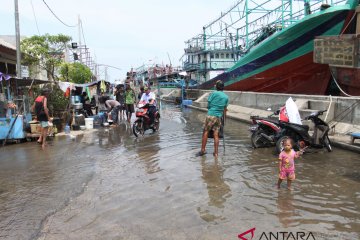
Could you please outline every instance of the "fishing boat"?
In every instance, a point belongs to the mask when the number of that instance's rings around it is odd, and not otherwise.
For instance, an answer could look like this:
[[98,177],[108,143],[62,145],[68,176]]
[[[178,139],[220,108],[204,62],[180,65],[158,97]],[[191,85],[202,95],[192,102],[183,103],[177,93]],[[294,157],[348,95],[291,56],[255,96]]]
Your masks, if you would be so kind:
[[[226,90],[282,93],[301,94],[309,94],[322,95],[326,94],[329,88],[331,76],[329,65],[314,62],[313,57],[315,36],[325,36],[338,35],[345,31],[352,20],[359,0],[335,1],[328,4],[321,1],[304,1],[304,10],[294,11],[291,1],[281,1],[280,7],[276,7],[271,10],[265,11],[265,4],[249,10],[247,0],[238,2],[245,3],[245,14],[241,17],[247,20],[242,28],[237,28],[236,37],[234,41],[235,49],[234,53],[238,59],[234,65],[215,77],[200,84],[199,89],[209,89],[213,88],[217,80],[223,80]],[[259,29],[253,30],[248,29],[255,22],[250,22],[248,14],[260,9],[265,12],[264,16],[269,18],[272,14],[276,15],[274,19],[262,25]],[[245,35],[239,34],[239,30],[245,29]],[[245,39],[242,45],[238,44],[239,39]],[[257,17],[257,22],[265,17]],[[231,28],[227,25],[227,32]],[[268,2],[278,2],[280,1],[264,1]],[[206,45],[204,42],[203,50]]]

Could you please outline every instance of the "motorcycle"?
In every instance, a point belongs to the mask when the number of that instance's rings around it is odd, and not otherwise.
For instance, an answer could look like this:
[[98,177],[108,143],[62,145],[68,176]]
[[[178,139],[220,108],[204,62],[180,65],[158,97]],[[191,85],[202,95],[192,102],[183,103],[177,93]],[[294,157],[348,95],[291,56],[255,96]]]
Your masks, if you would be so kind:
[[314,148],[321,148],[325,147],[329,153],[332,151],[331,143],[328,134],[330,128],[328,124],[319,118],[326,110],[314,112],[305,118],[305,120],[310,120],[314,125],[314,130],[312,136],[310,136],[309,131],[309,126],[292,123],[287,122],[279,121],[279,125],[281,129],[280,133],[278,135],[278,139],[276,143],[276,148],[277,152],[281,152],[283,148],[283,141],[289,138],[294,141],[294,150],[301,150],[309,147]]
[[281,110],[277,110],[266,118],[264,118],[257,116],[250,116],[251,121],[252,119],[252,124],[249,128],[249,130],[252,134],[251,135],[251,141],[252,145],[254,148],[258,148],[274,146],[276,143],[277,138],[276,137],[280,131],[281,129],[279,125],[279,120],[277,120],[271,119],[272,116],[279,115],[280,111]]
[[160,120],[160,114],[157,109],[154,115],[154,124],[152,128],[150,125],[150,117],[148,116],[148,112],[149,104],[139,103],[138,108],[136,111],[136,116],[137,118],[133,124],[133,127],[132,127],[134,135],[137,137],[140,135],[144,135],[145,131],[149,129],[152,129],[154,133],[155,132],[159,130]]

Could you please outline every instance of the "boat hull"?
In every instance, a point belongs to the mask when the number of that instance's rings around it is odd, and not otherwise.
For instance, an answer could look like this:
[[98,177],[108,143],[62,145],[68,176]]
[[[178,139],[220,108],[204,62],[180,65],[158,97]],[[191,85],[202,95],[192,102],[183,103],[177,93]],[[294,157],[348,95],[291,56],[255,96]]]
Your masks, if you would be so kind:
[[360,69],[358,68],[335,67],[330,67],[332,68],[332,73],[335,80],[338,84],[342,91],[342,92],[339,93],[342,95],[360,96]]
[[218,79],[224,82],[226,90],[282,93],[309,94],[322,95],[326,93],[331,77],[329,65],[314,63],[313,58],[314,42],[315,36],[339,35],[351,18],[354,11],[349,7],[345,7],[322,12],[307,18],[271,36],[242,57],[235,65],[224,73],[200,85],[199,89],[212,89]]
[[312,63],[313,56],[312,52],[305,55],[265,71],[229,85],[225,87],[225,90],[239,91],[249,91],[260,92],[279,93],[308,94],[325,94],[331,76],[328,65]]

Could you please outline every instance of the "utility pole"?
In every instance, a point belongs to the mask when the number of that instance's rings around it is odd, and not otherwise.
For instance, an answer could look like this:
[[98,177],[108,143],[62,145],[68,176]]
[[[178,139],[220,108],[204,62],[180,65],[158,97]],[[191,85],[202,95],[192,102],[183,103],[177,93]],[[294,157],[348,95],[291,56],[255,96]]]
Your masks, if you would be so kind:
[[20,42],[20,36],[19,19],[18,2],[18,0],[14,0],[15,6],[15,21],[16,39],[16,49],[17,67],[17,77],[20,78],[22,77],[21,70],[21,59]]
[[82,62],[82,51],[81,36],[81,22],[80,15],[78,15],[78,26],[79,42],[79,53],[80,51],[79,58],[81,64]]

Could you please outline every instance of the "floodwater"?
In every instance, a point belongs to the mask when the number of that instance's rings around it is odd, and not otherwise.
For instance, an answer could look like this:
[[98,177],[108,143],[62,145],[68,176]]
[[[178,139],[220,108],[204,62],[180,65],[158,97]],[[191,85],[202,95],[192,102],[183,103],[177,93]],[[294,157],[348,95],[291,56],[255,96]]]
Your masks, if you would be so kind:
[[[162,118],[159,132],[154,134],[147,132],[144,137],[137,139],[132,135],[130,127],[123,122],[119,127],[86,134],[72,139],[68,137],[55,139],[44,152],[35,142],[9,145],[0,149],[0,239],[158,239],[239,239],[238,235],[254,228],[254,239],[360,239],[360,163],[358,154],[338,149],[330,153],[323,151],[305,155],[296,162],[296,178],[292,191],[287,190],[285,182],[280,190],[275,188],[277,177],[277,157],[272,149],[252,149],[246,124],[228,120],[225,127],[225,149],[221,139],[218,160],[212,156],[213,142],[210,138],[207,148],[207,156],[194,157],[200,146],[201,128],[205,113],[189,109],[182,111],[173,105],[163,105],[161,110]],[[270,238],[270,234],[277,234],[279,238]],[[244,237],[251,239],[251,230]]]

